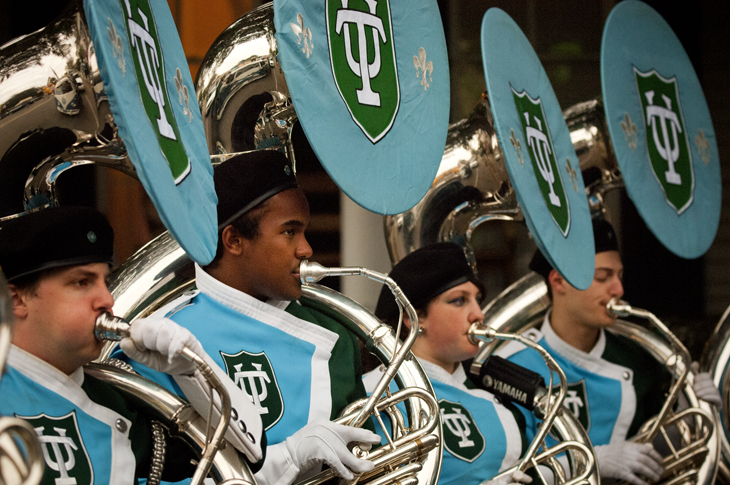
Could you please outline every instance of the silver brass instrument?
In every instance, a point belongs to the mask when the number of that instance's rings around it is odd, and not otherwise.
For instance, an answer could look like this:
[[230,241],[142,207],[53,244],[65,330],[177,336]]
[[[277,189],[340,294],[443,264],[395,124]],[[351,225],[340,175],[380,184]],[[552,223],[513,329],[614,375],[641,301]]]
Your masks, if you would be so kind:
[[[5,44],[0,50],[0,77],[2,84],[0,95],[0,117],[3,135],[0,139],[0,193],[4,194],[0,202],[0,218],[14,215],[34,208],[57,204],[56,181],[61,174],[76,167],[93,163],[109,167],[131,175],[136,173],[118,136],[100,74],[94,48],[91,41],[82,3],[78,1],[70,4],[61,17],[43,29]],[[38,152],[38,146],[44,146],[46,151]]]
[[[299,301],[306,306],[311,306],[335,318],[364,341],[369,350],[377,355],[384,363],[402,359],[401,367],[390,369],[390,375],[395,375],[401,390],[373,404],[373,398],[352,403],[338,420],[344,423],[361,422],[372,409],[389,414],[395,410],[395,404],[405,399],[410,416],[393,418],[406,425],[392,436],[393,443],[363,455],[372,460],[377,468],[366,477],[372,476],[374,484],[391,483],[402,479],[402,483],[433,485],[437,482],[440,469],[443,443],[440,433],[438,408],[430,382],[422,368],[403,345],[394,353],[396,341],[393,331],[360,305],[338,293],[313,283],[302,285],[303,296]],[[116,314],[129,321],[151,314],[160,307],[193,287],[195,282],[192,262],[169,233],[164,233],[127,260],[113,272],[110,290],[116,301],[114,309]],[[322,275],[315,265],[312,270],[302,269],[302,277]],[[324,472],[314,483],[330,477],[332,472]],[[384,470],[393,468],[393,475],[380,477]],[[402,478],[401,473],[411,477]]]
[[[221,411],[218,423],[212,436],[207,433],[202,454],[190,483],[194,485],[200,485],[208,474],[213,464],[214,457],[220,448],[226,432],[231,415],[231,406],[230,397],[222,383],[204,359],[185,346],[181,352],[181,356],[194,364],[219,396],[221,401]],[[96,320],[94,334],[97,341],[108,341],[115,342],[130,336],[130,324],[121,318],[115,317],[107,312],[103,312]]]
[[279,60],[273,20],[274,12],[272,4],[267,4],[247,13],[223,31],[210,48],[200,66],[196,80],[196,90],[206,132],[210,154],[226,154],[256,149],[281,147],[286,148],[287,156],[296,168],[293,148],[291,144],[291,134],[297,118]]
[[[535,397],[537,413],[543,418],[543,423],[519,464],[512,468],[502,472],[498,476],[510,476],[516,469],[523,472],[533,466],[538,473],[542,474],[537,465],[545,462],[555,473],[555,482],[573,485],[595,483],[598,474],[595,453],[585,431],[563,405],[567,390],[567,380],[563,371],[548,352],[530,339],[514,333],[501,333],[484,325],[481,321],[472,325],[468,333],[470,341],[475,344],[482,342],[487,343],[512,340],[520,342],[538,352],[543,358],[550,372],[550,378],[546,392]],[[551,431],[562,440],[560,445],[549,449],[544,445],[545,436]],[[569,476],[555,457],[564,452],[568,454],[571,468]],[[553,392],[554,383],[552,374],[558,374],[558,393]],[[481,365],[476,357],[471,370],[478,372]],[[542,447],[544,452],[537,455]],[[548,482],[543,475],[543,482]]]
[[[719,443],[712,413],[714,407],[695,398],[690,407],[675,415],[673,409],[680,393],[687,387],[691,388],[690,369],[691,357],[684,346],[661,321],[648,311],[633,308],[625,302],[614,298],[607,304],[607,312],[618,317],[635,317],[649,321],[654,329],[666,343],[672,353],[663,361],[673,374],[673,383],[663,407],[656,417],[643,425],[642,429],[631,441],[652,443],[661,432],[672,453],[664,459],[665,471],[661,481],[668,483],[677,483],[687,481],[698,483],[700,467],[706,463],[715,465],[710,467],[710,473],[716,473],[719,456]],[[674,447],[666,430],[675,425],[682,430],[682,446],[678,449]],[[693,420],[691,429],[683,429],[685,422]]]
[[[36,433],[30,424],[23,420],[8,416],[1,416],[0,421],[0,484],[8,484],[37,485],[41,481],[44,470],[44,464],[42,450]],[[0,379],[4,373],[5,365],[12,339],[13,324],[14,320],[12,303],[4,275],[0,271]]]
[[[651,325],[651,329],[619,319],[608,331],[629,338],[640,345],[654,358],[665,365],[673,378],[673,384],[659,418],[646,423],[635,439],[650,443],[658,435],[672,434],[665,431],[675,425],[680,429],[681,445],[667,441],[671,454],[664,459],[665,473],[661,483],[713,483],[717,472],[719,453],[718,434],[712,418],[713,406],[697,398],[692,387],[693,375],[689,370],[690,357],[686,349],[666,327],[652,314],[643,310],[634,309],[624,303],[612,302],[609,307],[620,316],[631,316],[647,320]],[[544,279],[535,273],[529,273],[504,291],[484,308],[484,324],[498,332],[521,333],[540,325],[551,305]],[[498,347],[501,342],[495,341],[482,347],[474,360],[474,366],[480,366]],[[681,393],[690,407],[682,412],[674,414],[672,407]],[[692,422],[694,426],[687,428],[685,422]]]
[[730,375],[727,371],[730,361],[730,347],[728,343],[730,339],[730,307],[722,316],[707,343],[704,351],[700,360],[700,369],[710,372],[714,383],[720,391],[722,398],[722,409],[715,408],[716,421],[720,426],[722,431],[718,433],[720,442],[721,456],[718,474],[718,479],[723,483],[730,483],[730,469],[728,465],[730,461],[730,428],[728,424],[730,420],[730,392]]

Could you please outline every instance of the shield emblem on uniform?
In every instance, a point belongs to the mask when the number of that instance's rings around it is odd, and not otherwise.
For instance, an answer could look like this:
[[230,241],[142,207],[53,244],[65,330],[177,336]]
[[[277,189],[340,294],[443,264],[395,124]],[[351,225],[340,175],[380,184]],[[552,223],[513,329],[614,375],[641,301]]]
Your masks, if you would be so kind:
[[588,432],[591,424],[590,413],[586,390],[585,380],[583,379],[574,383],[569,383],[567,387],[567,393],[563,405],[570,410],[572,414],[576,417],[585,430]]
[[676,77],[667,79],[654,70],[642,72],[634,67],[634,72],[644,117],[646,141],[648,156],[654,176],[664,192],[668,204],[680,214],[692,204],[694,188],[694,173],[691,153],[680,102]]
[[64,416],[55,417],[44,414],[31,417],[15,415],[28,422],[36,431],[42,450],[44,461],[46,466],[41,484],[46,485],[53,485],[64,483],[82,485],[90,485],[94,483],[94,476],[92,464],[79,430],[75,410]]
[[328,0],[326,8],[328,41],[330,53],[330,63],[336,86],[354,121],[372,143],[376,143],[387,134],[393,124],[400,102],[400,90],[398,78],[389,1],[367,2],[360,0]]
[[485,440],[469,411],[459,403],[451,402],[443,399],[439,401],[439,406],[443,425],[444,443],[447,450],[453,455],[458,458],[471,463],[479,457],[484,452],[485,446]]
[[527,151],[535,172],[538,186],[553,220],[565,238],[570,229],[570,211],[568,199],[564,187],[560,170],[557,165],[557,161],[550,131],[540,98],[534,99],[525,91],[517,92],[512,88],[513,98],[522,125],[524,137],[528,144]]
[[226,372],[233,382],[249,397],[261,416],[262,423],[265,431],[274,426],[283,416],[284,406],[282,395],[272,365],[265,352],[255,354],[242,351],[234,355],[220,352],[225,364]]

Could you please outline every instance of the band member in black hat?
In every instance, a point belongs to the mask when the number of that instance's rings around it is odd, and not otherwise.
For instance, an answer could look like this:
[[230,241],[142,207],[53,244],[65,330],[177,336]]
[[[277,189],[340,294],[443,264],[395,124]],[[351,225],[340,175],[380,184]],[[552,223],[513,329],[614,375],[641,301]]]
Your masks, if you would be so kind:
[[[150,417],[129,402],[110,385],[84,373],[83,366],[99,356],[103,345],[94,338],[94,323],[101,312],[111,312],[114,300],[107,287],[113,251],[113,231],[104,216],[93,208],[61,207],[38,211],[0,223],[0,264],[8,280],[15,319],[15,330],[0,394],[0,414],[13,414],[30,422],[38,434],[46,465],[43,483],[137,483],[135,477],[148,477],[152,458]],[[179,355],[183,344],[202,354],[200,346],[191,334],[177,331],[179,326],[169,321],[146,335],[156,334],[155,341],[145,342],[138,338],[124,339],[145,353],[156,355],[162,369],[170,371],[185,380],[196,380],[195,369]],[[168,443],[166,479],[177,479],[192,476],[190,447],[181,441],[173,440]],[[258,416],[244,397],[237,399],[250,409],[238,408],[253,430]],[[135,333],[146,324],[142,318],[131,327]],[[175,342],[164,337],[172,332],[182,337]]]
[[[530,330],[530,335],[554,357],[566,373],[570,394],[565,403],[585,427],[594,446],[602,478],[616,478],[638,485],[647,484],[643,477],[656,482],[663,472],[662,458],[650,444],[636,444],[628,441],[648,419],[656,415],[661,410],[669,380],[667,370],[637,344],[607,330],[617,320],[605,310],[611,298],[620,298],[623,294],[623,269],[616,235],[611,225],[602,219],[594,219],[593,228],[596,251],[594,279],[590,287],[583,291],[574,288],[553,268],[538,250],[530,263],[530,268],[544,277],[553,302],[552,309],[546,316],[540,330]],[[545,367],[537,353],[511,342],[498,351],[498,355],[543,374]],[[697,396],[719,406],[720,396],[707,372],[695,376],[694,386]],[[534,435],[538,423],[533,416],[527,416],[528,436]]]
[[[411,349],[418,358],[430,378],[439,401],[445,446],[439,483],[477,484],[495,476],[501,471],[514,465],[526,450],[527,444],[524,438],[524,418],[511,404],[509,408],[497,402],[492,394],[476,388],[467,377],[461,362],[477,355],[478,347],[469,340],[467,333],[472,324],[483,319],[480,304],[485,295],[485,289],[469,265],[461,247],[453,243],[439,243],[419,249],[408,255],[395,266],[389,275],[399,286],[417,311],[419,320],[419,334]],[[388,288],[384,287],[380,295],[375,314],[387,323],[397,326],[399,311]],[[381,374],[376,370],[365,375],[366,387],[374,387]],[[511,477],[513,481],[529,483],[532,479],[519,471]],[[404,317],[406,327],[411,325],[408,318]]]
[[[373,463],[355,458],[346,445],[352,442],[380,443],[380,437],[368,430],[338,425],[331,422],[347,404],[366,395],[361,380],[358,340],[338,323],[313,310],[303,307],[296,301],[301,295],[299,268],[300,262],[313,254],[305,236],[310,218],[308,203],[285,156],[277,151],[258,151],[235,156],[215,168],[214,179],[218,199],[219,241],[216,257],[209,266],[195,268],[197,291],[171,304],[160,312],[187,328],[199,339],[208,353],[249,396],[261,415],[269,443],[263,468],[255,475],[259,484],[289,484],[300,474],[327,462],[342,478],[351,479],[355,473],[372,470]],[[146,374],[163,384],[165,377]]]

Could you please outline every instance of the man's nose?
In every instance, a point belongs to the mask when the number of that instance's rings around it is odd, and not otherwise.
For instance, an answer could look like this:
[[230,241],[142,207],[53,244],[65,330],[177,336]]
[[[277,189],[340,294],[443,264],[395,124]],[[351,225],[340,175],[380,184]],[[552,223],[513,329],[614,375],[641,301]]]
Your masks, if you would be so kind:
[[313,253],[312,249],[305,236],[303,236],[301,241],[298,245],[296,254],[297,258],[301,260],[310,258]]

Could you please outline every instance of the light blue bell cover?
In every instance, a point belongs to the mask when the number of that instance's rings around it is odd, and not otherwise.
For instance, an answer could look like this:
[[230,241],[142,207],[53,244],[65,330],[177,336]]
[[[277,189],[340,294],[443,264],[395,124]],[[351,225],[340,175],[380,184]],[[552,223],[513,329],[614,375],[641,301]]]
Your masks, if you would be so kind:
[[104,86],[119,134],[137,171],[139,178],[157,209],[164,224],[192,259],[201,264],[208,264],[214,258],[217,242],[216,196],[213,181],[213,172],[194,88],[180,40],[166,0],[84,0],[84,7]]
[[370,211],[381,214],[396,214],[410,209],[421,199],[432,184],[443,154],[448,126],[450,99],[449,71],[444,31],[436,1],[356,0],[274,0],[276,37],[280,61],[298,118],[310,143],[321,163],[338,186],[354,201]]
[[672,252],[683,258],[696,258],[705,253],[714,239],[719,223],[721,203],[721,180],[719,155],[710,114],[699,81],[688,57],[677,37],[661,16],[646,4],[636,1],[624,1],[616,5],[609,16],[604,29],[601,52],[601,76],[605,111],[613,146],[628,194],[651,231]]
[[483,19],[481,37],[483,64],[495,127],[510,178],[529,229],[538,247],[552,265],[576,288],[587,289],[592,282],[595,265],[594,243],[590,214],[577,156],[558,102],[546,73],[528,40],[512,18],[499,8],[488,9]]

